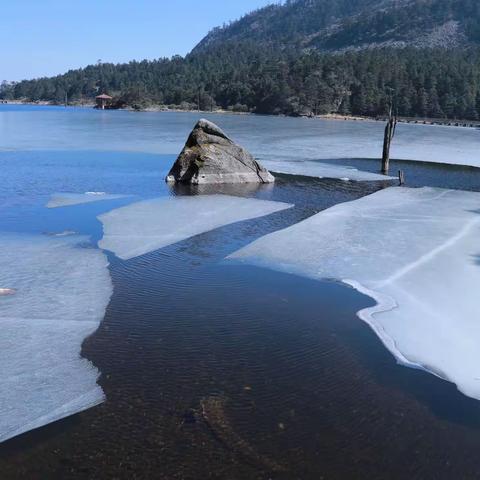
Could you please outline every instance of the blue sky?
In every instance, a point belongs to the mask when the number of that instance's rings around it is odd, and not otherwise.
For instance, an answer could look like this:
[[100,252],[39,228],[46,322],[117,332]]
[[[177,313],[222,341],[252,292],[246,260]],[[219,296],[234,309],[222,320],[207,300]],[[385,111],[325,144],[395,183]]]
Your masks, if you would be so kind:
[[131,60],[151,59],[178,54],[184,55],[196,45],[211,28],[235,19],[252,10],[273,3],[279,0],[3,0],[0,11],[0,80],[16,80],[52,75],[93,63],[100,59],[105,62],[123,62]]

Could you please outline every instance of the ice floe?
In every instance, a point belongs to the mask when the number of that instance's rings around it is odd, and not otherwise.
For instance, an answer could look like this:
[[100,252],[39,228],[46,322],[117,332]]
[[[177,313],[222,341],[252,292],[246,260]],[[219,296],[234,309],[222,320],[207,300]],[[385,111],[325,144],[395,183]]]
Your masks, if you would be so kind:
[[100,250],[78,247],[79,243],[87,241],[86,237],[49,238],[45,236],[12,235],[0,235],[0,283],[15,291],[15,295],[0,296],[0,442],[89,408],[102,402],[105,396],[97,383],[98,371],[90,362],[80,356],[81,346],[84,339],[96,331],[103,317],[112,292],[112,288],[106,256]]
[[140,202],[121,208],[112,211],[98,217],[103,224],[104,232],[103,238],[99,243],[100,248],[114,252],[119,258],[126,260],[148,253],[191,237],[229,224],[264,216],[293,206],[285,203],[222,195],[198,195],[194,196],[167,197]]
[[316,279],[329,278],[341,280],[376,300],[377,306],[359,312],[360,318],[369,323],[400,363],[411,367],[422,368],[454,383],[467,395],[480,400],[480,330],[478,290],[480,283],[480,193],[425,188],[413,189],[392,187],[350,203],[340,204],[289,228],[263,237],[232,255],[231,258]]
[[311,177],[339,179],[347,181],[386,181],[394,179],[392,177],[370,172],[358,170],[357,168],[341,165],[336,165],[313,161],[268,161],[263,161],[264,166],[272,172],[285,174],[307,176]]
[[87,192],[83,194],[71,193],[61,193],[53,195],[47,205],[47,208],[55,208],[78,205],[83,204],[101,201],[120,199],[126,197],[126,195],[120,195],[108,194],[104,192]]

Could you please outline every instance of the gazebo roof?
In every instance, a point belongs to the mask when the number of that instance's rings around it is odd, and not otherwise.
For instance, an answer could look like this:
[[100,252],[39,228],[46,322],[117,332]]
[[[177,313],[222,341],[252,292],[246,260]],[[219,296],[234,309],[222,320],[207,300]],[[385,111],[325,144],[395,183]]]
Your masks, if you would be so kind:
[[96,99],[100,99],[111,100],[113,97],[110,96],[105,94],[101,94],[96,97]]

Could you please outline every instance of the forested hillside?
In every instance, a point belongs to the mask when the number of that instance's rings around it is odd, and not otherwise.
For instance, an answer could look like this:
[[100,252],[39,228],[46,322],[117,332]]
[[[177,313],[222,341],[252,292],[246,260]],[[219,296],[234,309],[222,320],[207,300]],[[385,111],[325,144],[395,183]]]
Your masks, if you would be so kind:
[[[189,56],[117,65],[103,63],[54,77],[1,85],[0,97],[8,99],[44,100],[62,103],[67,95],[70,102],[92,100],[98,93],[105,92],[115,96],[118,106],[135,106],[139,108],[152,104],[207,110],[217,107],[260,113],[299,115],[334,113],[375,116],[384,114],[390,97],[394,96],[400,116],[408,116],[480,119],[480,46],[475,45],[478,38],[478,4],[472,0],[297,0],[259,10],[224,28],[210,33]],[[413,11],[411,25],[456,25],[446,45],[421,47],[412,42],[398,44],[395,32]],[[359,48],[359,37],[382,39],[381,45]],[[367,28],[359,28],[366,14],[373,23]],[[335,38],[335,53],[324,47]],[[392,6],[402,5],[404,9],[397,9],[398,17],[392,16]],[[322,36],[317,33],[329,28],[329,37]],[[443,39],[441,29],[435,34]]]
[[281,5],[275,5],[256,11],[225,27],[215,29],[198,45],[194,51],[204,50],[230,40],[255,40],[258,44],[294,47],[301,49],[313,48],[325,51],[355,50],[383,46],[403,47],[407,46],[426,47],[450,47],[480,44],[480,3],[476,0],[290,0]]

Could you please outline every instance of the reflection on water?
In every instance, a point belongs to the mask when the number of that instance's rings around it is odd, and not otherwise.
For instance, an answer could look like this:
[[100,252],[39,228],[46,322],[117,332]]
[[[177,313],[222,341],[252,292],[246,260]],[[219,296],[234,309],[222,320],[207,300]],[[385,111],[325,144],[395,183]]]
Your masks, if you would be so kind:
[[[226,256],[259,237],[292,224],[337,203],[355,199],[389,185],[385,182],[365,184],[279,175],[276,185],[268,188],[222,187],[167,187],[162,180],[175,156],[71,150],[67,151],[17,151],[0,153],[3,180],[0,186],[0,230],[55,234],[71,231],[91,235],[94,244],[103,234],[97,215],[146,197],[211,193],[224,193],[294,203],[296,207],[270,216],[224,227],[126,262],[109,255],[114,294],[100,329],[84,342],[82,353],[102,372],[100,383],[108,398],[104,405],[0,445],[1,479],[40,478],[290,479],[349,478],[382,479],[426,479],[477,478],[479,469],[478,452],[480,445],[480,404],[459,394],[454,386],[422,372],[399,367],[367,326],[355,317],[355,312],[371,304],[371,300],[338,283],[315,281],[223,261]],[[466,180],[464,168],[417,164],[408,173],[407,179],[422,184],[480,189],[477,171],[470,171]],[[99,191],[133,197],[52,210],[43,208],[52,193]]]

